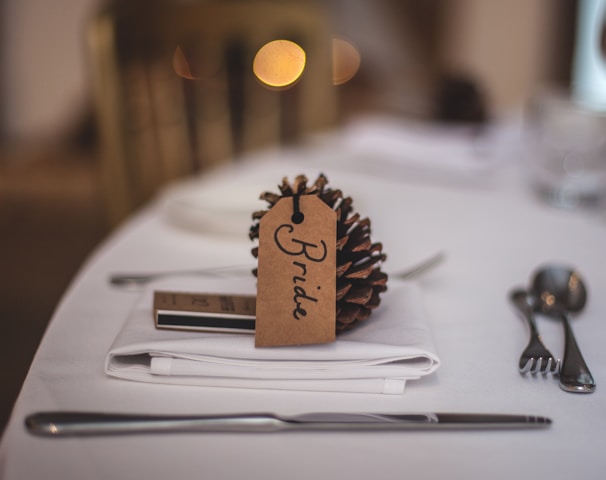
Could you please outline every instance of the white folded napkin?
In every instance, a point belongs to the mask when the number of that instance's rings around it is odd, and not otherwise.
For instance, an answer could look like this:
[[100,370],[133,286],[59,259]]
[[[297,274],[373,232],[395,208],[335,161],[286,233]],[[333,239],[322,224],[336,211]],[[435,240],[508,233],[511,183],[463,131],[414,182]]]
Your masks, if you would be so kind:
[[105,370],[108,375],[135,381],[170,384],[292,390],[358,392],[393,394],[402,394],[406,380],[418,379],[435,371],[439,365],[430,330],[425,318],[420,291],[416,285],[409,283],[390,285],[380,305],[366,322],[351,331],[340,334],[333,344],[262,348],[255,348],[253,334],[175,331],[155,329],[152,300],[154,290],[207,293],[219,293],[248,294],[255,293],[255,280],[252,276],[245,279],[220,279],[186,278],[165,280],[154,284],[145,292],[129,316],[106,357]]

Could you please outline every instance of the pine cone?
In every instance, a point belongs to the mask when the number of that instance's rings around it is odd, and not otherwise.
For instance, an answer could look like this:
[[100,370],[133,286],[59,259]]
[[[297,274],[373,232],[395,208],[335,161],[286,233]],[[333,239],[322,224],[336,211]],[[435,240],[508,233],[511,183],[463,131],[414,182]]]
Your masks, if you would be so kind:
[[[321,173],[312,186],[307,186],[308,178],[303,175],[297,176],[291,186],[286,176],[279,187],[280,193],[263,192],[260,197],[269,204],[268,209],[254,212],[252,216],[253,223],[248,234],[252,241],[259,238],[259,221],[281,198],[292,196],[296,193],[304,195],[315,195],[337,212],[337,237],[336,242],[337,252],[336,287],[336,329],[337,333],[351,328],[359,322],[367,319],[380,302],[380,294],[386,290],[387,275],[380,270],[381,263],[386,259],[381,243],[372,243],[370,237],[370,220],[366,218],[361,219],[359,214],[352,211],[352,198],[343,196],[340,190],[328,187],[328,179]],[[252,251],[253,257],[258,258],[258,247],[254,247]],[[256,268],[252,273],[257,274]]]

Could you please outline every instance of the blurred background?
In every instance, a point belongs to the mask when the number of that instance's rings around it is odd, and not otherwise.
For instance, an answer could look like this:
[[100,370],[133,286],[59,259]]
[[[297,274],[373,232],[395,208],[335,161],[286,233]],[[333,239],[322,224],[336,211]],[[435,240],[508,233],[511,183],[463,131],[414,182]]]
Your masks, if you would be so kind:
[[[275,143],[297,142],[299,131],[329,129],[367,112],[382,112],[423,121],[480,124],[520,113],[535,90],[548,86],[571,89],[581,3],[573,0],[383,0],[267,1],[244,0],[202,1],[0,0],[0,265],[3,271],[0,283],[0,428],[4,425],[38,343],[62,293],[88,255],[129,213],[152,198],[164,179],[153,176],[164,167],[170,179],[203,170],[245,151]],[[232,32],[241,30],[254,37],[264,28],[279,36],[290,25],[304,26],[296,37],[306,46],[310,73],[288,92],[275,83],[264,90],[246,84],[249,73],[246,42]],[[205,42],[213,52],[213,42],[228,41],[223,94],[204,97],[201,85],[219,81],[211,61],[202,61],[194,35],[207,35]],[[254,125],[276,123],[278,134],[259,129],[254,140],[233,133],[245,125],[246,117],[236,114],[245,92],[258,105],[276,104],[277,116],[269,113]],[[322,78],[322,55],[311,56],[316,39],[324,37],[343,40],[343,71],[333,71],[332,83]],[[217,120],[209,137],[191,118],[212,117],[217,112],[203,109],[222,98],[231,114],[227,130]],[[305,96],[322,97],[322,118],[304,113]],[[150,163],[125,172],[118,162],[141,157]],[[169,167],[166,158],[155,158],[165,167],[153,166],[150,158],[165,148],[171,163],[177,156],[180,163]],[[134,197],[128,180],[145,177],[146,182]],[[215,138],[214,151],[199,148],[204,138]],[[197,143],[179,134],[197,127]],[[223,141],[216,131],[230,131],[230,140]],[[174,7],[194,14],[170,13]],[[295,118],[290,112],[294,109],[304,112]]]

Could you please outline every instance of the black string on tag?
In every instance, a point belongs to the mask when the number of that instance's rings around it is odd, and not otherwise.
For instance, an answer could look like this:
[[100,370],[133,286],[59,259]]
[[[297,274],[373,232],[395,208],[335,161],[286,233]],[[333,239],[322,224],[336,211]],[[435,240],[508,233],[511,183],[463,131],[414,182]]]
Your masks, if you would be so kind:
[[291,218],[291,221],[296,224],[301,224],[304,220],[304,215],[300,210],[299,200],[301,194],[299,193],[294,193],[293,198],[293,214]]

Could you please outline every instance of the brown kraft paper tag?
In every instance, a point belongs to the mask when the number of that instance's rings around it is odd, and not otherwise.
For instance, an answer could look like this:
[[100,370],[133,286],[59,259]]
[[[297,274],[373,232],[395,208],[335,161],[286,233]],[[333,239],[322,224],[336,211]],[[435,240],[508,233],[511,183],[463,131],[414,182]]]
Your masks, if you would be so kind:
[[336,213],[316,195],[302,195],[297,197],[284,197],[265,214],[260,223],[255,343],[257,347],[313,344],[335,342],[336,304]]

